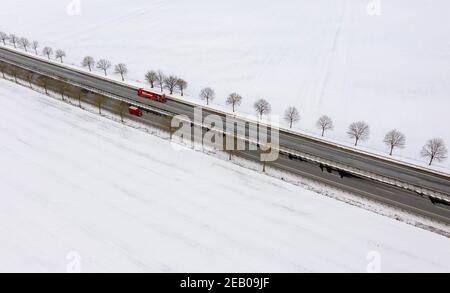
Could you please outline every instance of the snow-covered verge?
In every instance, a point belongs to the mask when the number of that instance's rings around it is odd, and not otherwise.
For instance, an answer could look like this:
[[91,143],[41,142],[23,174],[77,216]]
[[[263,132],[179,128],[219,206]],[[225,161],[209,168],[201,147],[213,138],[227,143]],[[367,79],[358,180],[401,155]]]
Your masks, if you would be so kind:
[[[148,69],[162,69],[166,72],[180,75],[190,82],[189,95],[198,101],[198,91],[205,86],[212,86],[217,92],[216,106],[223,108],[226,95],[235,90],[246,97],[240,111],[253,114],[252,103],[258,98],[266,98],[273,104],[273,113],[281,115],[287,106],[294,105],[301,109],[302,119],[297,129],[313,135],[318,133],[314,123],[321,114],[331,115],[335,123],[335,131],[327,134],[331,140],[351,144],[345,133],[349,123],[356,120],[366,120],[372,127],[371,139],[361,148],[378,153],[387,153],[382,142],[385,132],[396,127],[407,135],[407,147],[403,150],[397,150],[395,156],[410,162],[419,161],[426,164],[419,156],[419,151],[427,139],[441,136],[450,145],[450,119],[448,114],[450,88],[447,79],[450,74],[449,44],[446,37],[450,34],[449,27],[445,25],[450,4],[447,0],[435,0],[432,6],[421,0],[381,0],[380,16],[370,16],[366,9],[371,0],[319,0],[285,1],[281,4],[273,1],[235,0],[222,2],[201,0],[186,1],[136,0],[131,2],[114,0],[67,1],[53,0],[28,1],[24,0],[4,0],[0,16],[2,20],[1,30],[39,40],[41,44],[64,49],[68,52],[67,62],[79,65],[81,58],[88,54],[98,58],[109,57],[114,63],[125,62],[130,68],[129,81],[141,80]],[[80,10],[73,6],[67,11],[68,3],[81,3]],[[439,169],[449,168],[448,161],[437,165]]]
[[450,271],[450,239],[317,194],[299,187],[197,152],[170,148],[170,143],[140,131],[106,119],[1,80],[0,85],[0,111],[3,122],[0,127],[0,271],[14,271],[63,272],[73,267],[73,256],[80,257],[83,272],[111,271],[190,272],[204,271],[275,272],[341,271],[364,272],[375,256],[380,258],[381,271]]

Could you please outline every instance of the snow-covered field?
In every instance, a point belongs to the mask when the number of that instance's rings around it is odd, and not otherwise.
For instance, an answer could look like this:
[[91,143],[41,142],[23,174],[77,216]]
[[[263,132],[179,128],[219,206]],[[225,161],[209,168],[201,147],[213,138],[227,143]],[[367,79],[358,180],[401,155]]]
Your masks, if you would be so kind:
[[[212,86],[217,92],[216,106],[224,106],[225,96],[234,90],[246,97],[240,111],[252,114],[252,103],[258,98],[266,98],[273,104],[273,114],[282,114],[286,106],[295,105],[301,109],[302,120],[297,127],[310,133],[318,133],[314,123],[321,114],[331,115],[335,122],[335,131],[328,135],[333,139],[350,143],[345,130],[351,121],[366,120],[372,127],[371,139],[363,147],[380,152],[387,152],[382,140],[388,129],[397,128],[407,135],[407,148],[395,153],[406,159],[421,160],[418,153],[426,140],[433,137],[442,137],[450,145],[450,116],[448,112],[450,105],[450,54],[448,15],[450,2],[446,0],[435,0],[431,3],[421,0],[292,0],[285,1],[253,0],[210,1],[206,0],[134,0],[130,1],[108,0],[42,0],[38,1],[18,0],[1,0],[1,30],[38,40],[44,45],[65,49],[68,55],[67,62],[78,64],[87,53],[99,58],[107,57],[115,63],[126,62],[130,69],[129,80],[142,80],[146,70],[162,68],[165,72],[180,75],[190,82],[189,95],[196,97],[203,86]],[[367,12],[367,3],[380,2],[380,16],[370,16]],[[81,3],[80,15],[70,16],[78,11],[76,7],[68,3]],[[440,164],[448,168],[450,161]]]
[[169,142],[42,95],[4,80],[0,80],[0,163],[0,271],[65,272],[67,268],[87,272],[111,271],[130,272],[301,272],[318,271],[365,272],[368,267],[376,270],[378,263],[382,272],[401,271],[429,271],[450,272],[450,239],[332,199],[198,152],[174,150]]

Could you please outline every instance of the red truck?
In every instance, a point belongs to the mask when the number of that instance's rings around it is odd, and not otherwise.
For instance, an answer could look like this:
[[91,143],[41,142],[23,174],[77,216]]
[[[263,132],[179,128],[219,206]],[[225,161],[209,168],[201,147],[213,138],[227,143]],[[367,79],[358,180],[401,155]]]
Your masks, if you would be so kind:
[[159,94],[147,91],[141,88],[139,89],[138,90],[138,96],[148,98],[155,101],[163,103],[165,103],[167,99],[166,98],[165,94]]
[[142,112],[138,107],[132,106],[130,106],[129,109],[129,113],[132,115],[140,117],[144,114]]

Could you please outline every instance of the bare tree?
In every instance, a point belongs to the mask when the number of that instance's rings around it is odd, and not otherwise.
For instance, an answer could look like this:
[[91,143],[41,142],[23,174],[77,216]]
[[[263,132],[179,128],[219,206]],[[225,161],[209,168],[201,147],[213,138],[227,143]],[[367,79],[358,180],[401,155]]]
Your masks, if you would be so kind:
[[175,76],[172,75],[167,77],[164,80],[164,86],[169,90],[170,94],[174,94],[173,93],[178,81],[178,78]]
[[69,89],[69,84],[68,84],[64,82],[58,85],[58,90],[61,95],[63,101],[65,100],[64,96],[65,94]]
[[50,47],[44,47],[42,53],[47,56],[50,61],[51,55],[53,55],[53,49]]
[[23,37],[18,40],[18,44],[27,52],[28,52],[28,47],[30,46],[30,42],[27,38]]
[[50,80],[47,76],[43,76],[43,75],[38,78],[38,81],[44,89],[45,90],[45,94],[48,95],[48,85]]
[[166,78],[165,74],[160,70],[158,70],[156,77],[156,82],[160,88],[161,92],[163,92],[164,82]]
[[258,99],[254,104],[254,108],[258,115],[261,120],[263,116],[263,115],[268,114],[271,112],[271,107],[269,103],[265,100],[263,99]]
[[34,51],[36,55],[38,55],[38,51],[37,50],[39,47],[39,43],[38,41],[34,41],[31,43],[31,47]]
[[124,115],[129,106],[128,103],[124,102],[125,101],[120,101],[117,105],[117,109],[119,113],[120,119],[121,117],[121,122],[124,122]]
[[66,55],[65,51],[61,50],[62,49],[58,49],[55,53],[55,57],[56,59],[60,59],[61,63],[63,63],[63,57],[66,57]]
[[201,90],[200,95],[201,99],[206,100],[207,105],[209,105],[209,101],[211,100],[214,100],[215,96],[215,94],[214,90],[208,87]]
[[19,37],[18,36],[14,34],[10,34],[8,38],[11,43],[13,44],[14,48],[16,48],[16,45],[19,39]]
[[354,138],[355,140],[355,146],[357,146],[359,141],[361,140],[363,141],[368,139],[370,134],[370,130],[369,126],[366,122],[360,121],[356,122],[353,122],[349,127],[347,133],[350,138]]
[[236,105],[237,106],[239,106],[242,102],[243,97],[236,93],[233,93],[229,95],[226,101],[226,105],[227,104],[232,106],[232,111],[235,112]]
[[324,115],[320,117],[316,124],[317,127],[322,130],[322,138],[324,135],[325,131],[334,129],[333,121],[332,120],[329,116]]
[[115,72],[116,74],[120,74],[122,79],[123,82],[124,80],[124,74],[125,76],[128,72],[128,69],[126,65],[122,63],[115,65]]
[[25,78],[28,82],[31,89],[33,88],[32,86],[32,82],[34,77],[34,73],[30,71],[27,71],[25,74]]
[[146,73],[145,78],[150,84],[151,88],[154,88],[154,85],[158,78],[157,73],[154,71],[150,71]]
[[4,43],[2,44],[6,45],[6,41],[10,38],[8,36],[5,32],[1,31],[0,32],[0,40]]
[[14,66],[9,66],[9,72],[12,77],[13,75],[13,77],[15,81],[15,83],[18,83],[17,76],[19,72],[18,68]]
[[443,139],[439,138],[433,138],[435,139],[428,140],[426,144],[422,149],[421,152],[421,156],[430,159],[429,164],[430,165],[432,164],[434,160],[440,162],[446,159],[448,151],[445,145],[445,143]]
[[180,78],[177,80],[177,84],[176,84],[179,90],[180,90],[181,96],[184,96],[184,90],[187,88],[188,84],[186,81]]
[[83,89],[74,86],[73,88],[78,102],[78,105],[81,109],[82,105],[81,107],[81,102],[83,94]]
[[0,70],[2,74],[2,76],[5,80],[6,77],[5,76],[5,71],[7,68],[7,67],[6,63],[2,62],[0,62]]
[[95,61],[93,57],[89,56],[88,56],[84,57],[84,58],[82,62],[82,66],[84,67],[88,67],[88,68],[90,72],[92,71],[92,67],[95,65]]
[[298,122],[300,119],[300,115],[298,110],[294,107],[288,107],[290,108],[286,109],[284,118],[289,124],[291,129],[295,122]]
[[111,63],[110,61],[105,59],[102,59],[97,62],[97,68],[103,70],[105,75],[106,77],[107,75],[107,70],[111,67]]
[[101,106],[102,106],[106,99],[106,97],[102,95],[97,95],[99,94],[95,95],[94,100],[94,104],[98,107],[100,116],[102,114],[101,110],[102,110]]
[[382,141],[390,148],[390,152],[389,155],[392,155],[395,147],[402,149],[405,147],[406,141],[405,135],[399,131],[394,129],[394,130],[389,131],[385,136],[384,140]]

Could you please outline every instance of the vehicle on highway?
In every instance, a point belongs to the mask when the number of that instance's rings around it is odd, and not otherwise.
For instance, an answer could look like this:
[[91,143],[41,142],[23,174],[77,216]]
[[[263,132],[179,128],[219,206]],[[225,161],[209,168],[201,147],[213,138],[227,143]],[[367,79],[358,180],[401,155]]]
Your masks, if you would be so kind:
[[165,94],[159,94],[147,91],[141,88],[139,89],[138,90],[138,96],[149,98],[149,99],[163,103],[165,103],[167,99],[166,98]]
[[129,108],[129,113],[132,115],[140,117],[144,114],[142,112],[138,107],[132,106],[130,107]]

